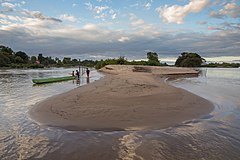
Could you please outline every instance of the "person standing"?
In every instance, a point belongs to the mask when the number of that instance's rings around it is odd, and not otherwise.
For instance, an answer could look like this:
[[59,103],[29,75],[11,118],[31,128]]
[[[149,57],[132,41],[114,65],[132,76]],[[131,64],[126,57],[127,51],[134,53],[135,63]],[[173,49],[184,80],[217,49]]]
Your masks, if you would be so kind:
[[76,70],[77,81],[78,80],[80,79],[80,75],[78,70]]
[[87,68],[86,67],[87,78],[89,78],[90,70]]

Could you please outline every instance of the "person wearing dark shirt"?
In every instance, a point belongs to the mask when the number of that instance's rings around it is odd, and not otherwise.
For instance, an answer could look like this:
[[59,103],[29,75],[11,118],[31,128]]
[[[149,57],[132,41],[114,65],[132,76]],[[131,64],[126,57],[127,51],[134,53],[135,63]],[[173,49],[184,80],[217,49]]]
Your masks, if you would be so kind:
[[86,67],[87,78],[89,78],[90,70],[87,68]]
[[78,81],[80,79],[80,75],[78,70],[76,70],[76,74]]

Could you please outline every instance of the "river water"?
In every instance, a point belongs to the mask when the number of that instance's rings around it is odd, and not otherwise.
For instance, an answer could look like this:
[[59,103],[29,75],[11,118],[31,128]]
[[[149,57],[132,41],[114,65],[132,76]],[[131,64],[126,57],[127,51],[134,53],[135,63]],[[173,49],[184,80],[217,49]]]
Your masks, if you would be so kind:
[[[134,159],[138,160],[145,159],[180,159],[207,159],[238,160],[240,156],[240,69],[215,69],[203,68],[200,76],[196,78],[192,78],[180,79],[169,82],[170,84],[187,90],[211,101],[215,106],[214,111],[209,114],[197,119],[186,121],[172,127],[160,130],[138,131],[116,131],[112,132],[92,131],[68,131],[60,128],[48,127],[39,125],[30,119],[28,113],[35,103],[39,102],[51,96],[71,90],[87,83],[85,75],[80,80],[80,85],[72,81],[34,86],[30,79],[41,77],[55,77],[70,74],[74,68],[66,69],[62,68],[58,69],[22,70],[0,70],[0,159],[12,160],[15,159],[77,159],[105,159],[103,160],[118,159],[129,160]],[[90,83],[102,77],[101,74],[93,70],[91,73]]]

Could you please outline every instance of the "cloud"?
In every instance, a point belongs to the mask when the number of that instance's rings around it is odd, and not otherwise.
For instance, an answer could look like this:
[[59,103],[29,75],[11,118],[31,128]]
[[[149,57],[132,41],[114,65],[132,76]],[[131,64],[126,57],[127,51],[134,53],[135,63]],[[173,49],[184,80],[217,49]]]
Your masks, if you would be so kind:
[[151,5],[152,7],[151,2],[150,4],[149,2],[145,4],[144,7],[147,11],[148,10],[151,9]]
[[132,19],[131,23],[129,24],[133,27],[137,27],[141,26],[145,24],[145,21],[143,19],[139,19],[135,18],[137,19]]
[[12,3],[6,2],[2,3],[1,4],[1,5],[4,9],[0,12],[10,12],[14,11],[17,6],[17,5]]
[[96,7],[92,10],[97,14],[100,14],[104,11],[110,8],[107,6],[94,6]]
[[133,8],[138,7],[141,5],[138,3],[134,3],[136,4],[131,4],[129,7]]
[[8,2],[5,2],[1,4],[2,6],[3,7],[12,9],[16,7],[16,5]]
[[83,29],[88,30],[96,30],[97,28],[98,27],[94,24],[87,24],[83,26]]
[[77,18],[71,15],[67,14],[62,14],[61,16],[60,14],[60,19],[72,22],[76,22],[79,20]]
[[21,12],[27,16],[29,16],[33,18],[36,18],[42,20],[47,20],[57,22],[61,22],[63,21],[57,18],[44,16],[40,11],[32,11],[24,9],[24,10]]
[[135,34],[142,35],[148,35],[149,37],[154,36],[159,34],[159,30],[151,24],[147,24],[143,19],[138,18],[135,14],[131,13],[130,16],[130,26],[133,31],[137,33]]
[[106,5],[102,6],[94,6],[92,3],[88,2],[89,3],[85,3],[86,8],[91,11],[93,12],[95,20],[96,19],[100,19],[104,21],[107,19],[114,20],[117,18],[117,12],[113,9],[110,7]]
[[[218,56],[227,55],[235,56],[239,55],[240,45],[240,34],[239,30],[219,30],[210,34],[206,34],[193,32],[189,33],[183,33],[179,32],[174,34],[170,33],[162,33],[153,37],[148,34],[140,35],[138,29],[136,32],[130,33],[123,31],[110,30],[99,24],[87,24],[81,28],[67,26],[62,23],[53,23],[49,24],[49,22],[40,20],[41,19],[26,18],[23,24],[13,25],[13,24],[7,27],[1,28],[0,26],[0,34],[1,40],[4,44],[16,49],[17,50],[22,50],[30,54],[36,54],[41,52],[47,55],[62,57],[67,53],[71,56],[75,56],[84,59],[92,58],[90,56],[114,57],[118,57],[120,53],[129,59],[134,59],[145,58],[146,54],[146,50],[156,51],[160,57],[177,57],[182,51],[189,51],[196,52],[205,57],[212,56]],[[236,26],[236,24],[225,24],[230,25]]]
[[205,25],[209,22],[205,21],[198,21],[197,24],[201,25]]
[[122,37],[117,40],[120,42],[126,42],[130,40],[130,38],[128,37]]
[[79,5],[75,3],[74,3],[73,2],[72,7],[75,7]]
[[223,30],[223,28],[219,27],[212,26],[208,26],[208,30]]
[[111,17],[113,20],[117,18],[117,14],[115,12]]
[[222,23],[216,26],[208,26],[208,30],[218,30],[233,31],[240,31],[240,23],[231,23],[226,22]]
[[176,5],[170,6],[166,5],[162,7],[157,8],[156,10],[159,14],[159,15],[163,20],[164,22],[171,23],[175,23],[179,24],[183,23],[185,17],[190,13],[197,13],[201,11],[206,7],[207,7],[210,2],[210,0],[189,0],[191,1],[187,4],[183,6]]
[[216,18],[223,18],[225,17],[238,18],[240,17],[240,6],[235,3],[227,3],[227,4],[223,6],[225,7],[217,12],[218,11],[212,11],[210,12],[210,16]]

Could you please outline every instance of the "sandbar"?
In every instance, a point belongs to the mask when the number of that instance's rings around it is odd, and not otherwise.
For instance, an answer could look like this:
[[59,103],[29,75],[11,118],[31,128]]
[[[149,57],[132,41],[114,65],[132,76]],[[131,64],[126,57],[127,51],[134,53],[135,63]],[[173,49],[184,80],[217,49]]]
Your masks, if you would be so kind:
[[49,126],[60,127],[69,130],[98,131],[110,131],[133,130],[149,130],[167,128],[179,124],[184,121],[198,118],[212,111],[213,107],[213,104],[205,99],[191,93],[187,91],[170,85],[165,81],[167,77],[190,76],[197,76],[199,71],[189,68],[165,67],[137,66],[124,65],[109,65],[99,70],[105,74],[104,78],[62,94],[51,97],[35,105],[29,112],[32,119],[44,125]]

